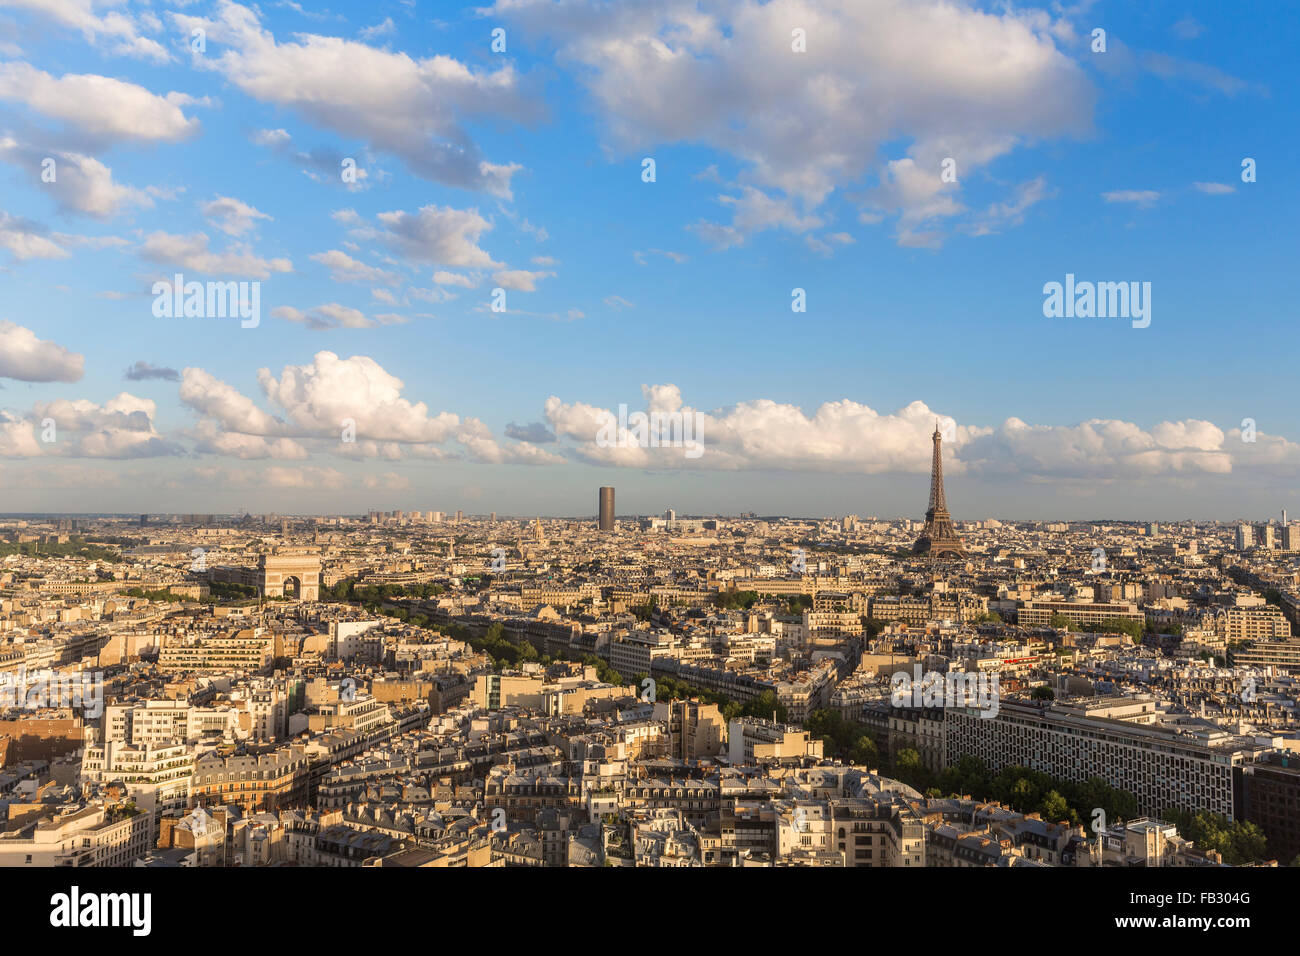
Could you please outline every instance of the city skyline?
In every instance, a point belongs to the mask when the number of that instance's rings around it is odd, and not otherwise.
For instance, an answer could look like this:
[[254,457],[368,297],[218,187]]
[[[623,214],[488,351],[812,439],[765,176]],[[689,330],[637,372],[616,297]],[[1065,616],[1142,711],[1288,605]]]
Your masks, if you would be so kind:
[[[343,3],[328,14],[218,2],[70,21],[55,4],[26,0],[0,12],[10,39],[0,54],[0,480],[11,512],[110,511],[357,513],[409,503],[543,515],[586,513],[592,486],[615,485],[644,512],[919,515],[914,483],[929,470],[927,439],[936,417],[952,421],[945,465],[958,518],[1235,520],[1300,510],[1292,480],[1300,463],[1300,413],[1259,365],[1299,345],[1285,246],[1270,237],[1298,211],[1282,170],[1296,143],[1285,54],[1297,37],[1294,11],[1259,10],[1244,18],[1206,3],[1146,12],[1111,3],[1000,8],[958,3],[940,26],[931,2],[828,3],[813,14],[792,3],[593,8],[514,1],[462,12]],[[154,283],[256,283],[259,320],[162,316]],[[627,408],[694,421],[695,449],[600,440],[601,422]],[[1109,283],[1133,283],[1126,318],[1083,318],[1073,297],[1051,318],[1049,286],[1095,291],[1098,315]],[[883,25],[915,55],[903,64],[852,41]],[[689,116],[674,108],[680,89],[717,94]],[[793,118],[787,129],[763,121],[767,109]],[[338,85],[337,68],[373,81]]]

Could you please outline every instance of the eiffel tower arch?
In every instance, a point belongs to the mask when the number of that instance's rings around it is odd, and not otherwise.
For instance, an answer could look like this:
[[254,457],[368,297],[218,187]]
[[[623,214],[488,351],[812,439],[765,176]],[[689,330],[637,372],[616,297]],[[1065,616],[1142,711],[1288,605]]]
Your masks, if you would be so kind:
[[913,545],[913,554],[924,554],[935,560],[956,560],[965,558],[967,554],[962,540],[956,531],[946,505],[942,468],[942,436],[937,424],[932,436],[933,444],[932,471],[929,504],[925,517],[925,525],[920,536]]

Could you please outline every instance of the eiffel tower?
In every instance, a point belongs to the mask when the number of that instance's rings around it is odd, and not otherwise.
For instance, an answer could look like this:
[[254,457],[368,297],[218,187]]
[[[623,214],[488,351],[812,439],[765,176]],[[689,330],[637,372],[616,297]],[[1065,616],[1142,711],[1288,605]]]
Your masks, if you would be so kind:
[[932,473],[929,503],[925,518],[925,525],[921,535],[913,545],[913,554],[926,554],[935,560],[966,558],[965,546],[956,531],[946,505],[943,481],[941,447],[942,437],[936,421],[936,429],[932,437],[933,445]]

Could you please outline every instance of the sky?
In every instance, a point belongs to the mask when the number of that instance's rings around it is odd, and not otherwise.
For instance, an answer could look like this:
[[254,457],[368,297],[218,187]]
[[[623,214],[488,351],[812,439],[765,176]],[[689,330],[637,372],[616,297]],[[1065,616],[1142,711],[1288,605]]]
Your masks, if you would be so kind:
[[[886,0],[635,2],[505,0],[479,7],[417,1],[326,4],[0,0],[0,512],[354,513],[397,509],[533,515],[594,515],[598,486],[616,486],[618,513],[922,516],[936,421],[942,428],[949,509],[959,519],[1261,519],[1299,510],[1300,403],[1293,398],[1297,299],[1294,66],[1300,11],[1288,4],[1078,2],[1027,4]],[[256,318],[166,313],[176,275],[185,283],[238,282],[258,296]],[[1048,315],[1050,283],[1125,283],[1144,315]],[[622,407],[693,422],[696,447],[645,447],[638,430],[603,429]]]

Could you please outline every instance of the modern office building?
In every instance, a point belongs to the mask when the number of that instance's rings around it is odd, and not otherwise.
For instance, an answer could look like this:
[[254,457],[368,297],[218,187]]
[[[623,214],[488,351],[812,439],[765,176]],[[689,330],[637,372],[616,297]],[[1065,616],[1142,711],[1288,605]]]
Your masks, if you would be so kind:
[[1236,551],[1246,551],[1250,549],[1254,546],[1254,531],[1253,526],[1244,523],[1237,525],[1236,534]]
[[599,531],[615,531],[615,488],[610,486],[604,486],[599,489],[598,504],[598,511]]

